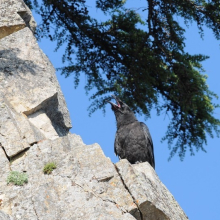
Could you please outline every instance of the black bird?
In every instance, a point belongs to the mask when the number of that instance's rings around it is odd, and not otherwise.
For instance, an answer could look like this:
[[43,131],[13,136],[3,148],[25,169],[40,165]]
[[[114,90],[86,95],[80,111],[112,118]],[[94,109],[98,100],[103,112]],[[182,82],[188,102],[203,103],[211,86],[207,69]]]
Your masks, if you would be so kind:
[[114,111],[117,123],[117,129],[114,146],[114,150],[115,154],[119,156],[120,159],[126,159],[132,164],[148,161],[155,170],[154,152],[152,139],[148,128],[143,122],[139,122],[130,108],[118,98],[116,96],[112,95],[116,101],[116,105],[110,101],[108,101],[111,105],[112,110]]

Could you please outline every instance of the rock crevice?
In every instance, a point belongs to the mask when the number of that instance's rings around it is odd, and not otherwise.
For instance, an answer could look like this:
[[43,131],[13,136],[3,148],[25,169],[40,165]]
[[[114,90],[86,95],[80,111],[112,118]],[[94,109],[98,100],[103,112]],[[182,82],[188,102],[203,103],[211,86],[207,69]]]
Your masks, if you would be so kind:
[[10,158],[7,154],[4,148],[1,144],[0,142],[0,147],[1,147],[5,155],[5,156],[8,160],[10,163]]
[[130,191],[123,178],[120,173],[119,169],[118,168],[116,164],[115,167],[115,168],[120,178],[122,183],[127,191],[130,195],[133,200],[134,204],[136,204],[137,208],[137,211],[134,212],[135,214],[136,219],[140,220],[144,220],[143,217],[143,216],[139,207],[139,205],[135,198]]

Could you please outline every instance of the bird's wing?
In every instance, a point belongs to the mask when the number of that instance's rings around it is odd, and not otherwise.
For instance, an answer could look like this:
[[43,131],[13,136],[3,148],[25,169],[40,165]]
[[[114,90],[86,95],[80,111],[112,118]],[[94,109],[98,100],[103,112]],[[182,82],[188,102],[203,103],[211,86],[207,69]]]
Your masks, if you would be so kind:
[[114,152],[117,157],[118,155],[117,149],[119,149],[118,135],[117,133],[116,133],[114,145]]
[[148,128],[145,123],[141,122],[140,121],[141,126],[143,129],[145,137],[148,141],[149,143],[148,147],[147,145],[149,153],[152,161],[151,160],[152,164],[152,165],[155,169],[155,164],[154,153],[153,142]]

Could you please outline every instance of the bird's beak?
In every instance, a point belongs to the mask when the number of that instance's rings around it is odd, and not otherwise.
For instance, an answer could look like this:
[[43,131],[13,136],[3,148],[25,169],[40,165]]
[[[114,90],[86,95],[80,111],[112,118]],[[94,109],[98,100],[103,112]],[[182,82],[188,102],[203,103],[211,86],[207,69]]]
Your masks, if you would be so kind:
[[121,108],[121,106],[119,102],[117,97],[115,95],[111,95],[116,101],[117,104],[116,104],[112,102],[107,100],[107,102],[111,104],[112,108],[117,109]]

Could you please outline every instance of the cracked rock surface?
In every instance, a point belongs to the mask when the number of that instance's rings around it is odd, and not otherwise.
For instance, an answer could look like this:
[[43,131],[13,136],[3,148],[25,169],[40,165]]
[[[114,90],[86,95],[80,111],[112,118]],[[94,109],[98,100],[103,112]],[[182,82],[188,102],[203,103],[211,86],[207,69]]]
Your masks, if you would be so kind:
[[8,156],[11,157],[23,150],[31,146],[32,144],[44,139],[55,139],[67,135],[71,127],[71,123],[68,110],[62,93],[55,74],[55,70],[47,57],[39,47],[35,38],[32,32],[34,28],[32,24],[34,20],[29,9],[21,0],[11,1],[1,0],[0,9],[0,14],[4,15],[0,20],[0,33],[7,28],[14,31],[6,32],[4,36],[0,37],[0,113],[1,117],[0,132],[0,144],[5,150]]
[[[137,219],[142,220],[147,219],[152,220],[173,219],[187,219],[184,213],[167,189],[160,181],[152,168],[147,162],[139,165],[131,166],[127,160],[122,160],[114,166],[108,157],[107,159],[98,144],[86,145],[82,142],[81,137],[74,134],[52,140],[45,140],[33,145],[26,152],[15,159],[11,163],[5,158],[3,150],[0,149],[0,164],[1,168],[0,197],[2,201],[1,210],[15,219],[29,220],[40,219],[48,220],[87,219],[121,219],[128,220]],[[6,183],[7,176],[11,170],[28,173],[28,183],[23,186],[16,186]],[[57,168],[49,175],[43,173],[43,168],[47,162],[56,162]]]
[[181,208],[172,195],[169,191],[160,180],[155,171],[148,162],[137,164],[132,165],[126,160],[122,160],[115,164],[117,170],[126,188],[129,192],[138,208],[141,214],[141,218],[147,220],[162,220],[169,219],[176,220],[187,219],[187,217]]
[[[85,145],[79,136],[69,133],[71,122],[64,98],[55,75],[55,70],[45,54],[40,49],[33,34],[36,27],[36,23],[30,11],[22,0],[1,0],[0,11],[0,135],[0,220],[82,220],[86,219],[97,220],[164,220],[168,219],[175,220],[185,220],[187,217],[166,187],[161,182],[155,172],[147,162],[133,166],[126,160],[122,160],[116,164],[112,163],[110,159],[106,157],[98,144]],[[28,174],[28,182],[22,186],[17,186],[11,183],[7,185],[7,178],[11,171],[16,171]],[[54,162],[56,167],[49,176],[43,172],[44,166],[50,162]]]
[[[1,195],[3,202],[1,207],[3,211],[10,214],[16,219],[46,219],[56,220],[69,219],[135,219],[132,215],[136,215],[138,211],[136,206],[127,190],[125,188],[114,166],[108,158],[106,158],[98,144],[94,144],[88,146],[84,144],[79,136],[72,134],[65,137],[54,140],[46,140],[32,146],[25,154],[18,158],[8,165],[8,170],[15,170],[21,172],[26,172],[28,175],[28,183],[23,186],[8,185],[3,181],[1,187]],[[46,163],[51,161],[56,162],[57,168],[49,175],[43,173],[43,168]]]

